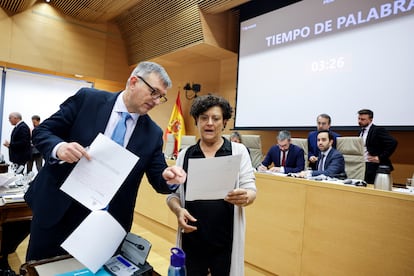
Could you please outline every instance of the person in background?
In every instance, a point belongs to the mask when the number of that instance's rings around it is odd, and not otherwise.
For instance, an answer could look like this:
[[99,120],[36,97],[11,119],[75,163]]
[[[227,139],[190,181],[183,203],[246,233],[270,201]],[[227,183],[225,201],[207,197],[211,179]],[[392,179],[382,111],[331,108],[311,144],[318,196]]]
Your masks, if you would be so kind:
[[231,133],[230,136],[230,141],[238,143],[242,143],[242,138],[239,132],[235,131]]
[[[93,141],[99,133],[103,133],[140,158],[108,205],[107,210],[128,233],[131,228],[138,189],[144,173],[156,192],[167,194],[176,189],[176,185],[184,182],[186,175],[182,169],[176,166],[168,167],[162,151],[163,143],[163,131],[147,114],[150,110],[166,101],[167,89],[171,87],[171,80],[163,67],[153,62],[140,62],[132,72],[127,81],[125,89],[117,94],[90,88],[82,88],[75,94],[62,103],[59,110],[34,129],[32,140],[45,159],[45,164],[30,185],[25,195],[25,199],[33,214],[29,243],[26,257],[27,261],[48,258],[68,253],[60,245],[80,224],[89,215],[90,210],[63,192],[60,187],[81,158],[92,159],[86,149]],[[121,124],[123,125],[123,136],[112,137]]]
[[290,132],[286,130],[283,130],[278,133],[277,140],[277,145],[275,145],[270,148],[263,161],[259,167],[257,168],[259,172],[263,172],[268,170],[269,166],[273,163],[273,167],[269,169],[271,172],[286,173],[284,174],[293,173],[297,173],[303,170],[305,165],[304,151],[302,148],[291,143],[291,136]]
[[[231,143],[232,142],[241,143],[243,144],[242,137],[240,133],[236,131],[235,131],[231,133],[229,138],[230,138]],[[250,149],[247,147],[246,147],[249,153],[250,155]]]
[[361,128],[359,136],[364,140],[364,156],[366,164],[365,176],[364,180],[368,183],[373,184],[375,180],[376,172],[380,164],[389,166],[392,172],[393,168],[390,158],[396,148],[398,143],[396,139],[389,134],[385,128],[373,124],[374,112],[368,109],[362,109],[358,111],[358,123],[360,128]]
[[308,171],[303,171],[299,173],[299,177],[309,177],[314,176],[323,175],[336,178],[344,179],[346,178],[345,167],[345,161],[342,153],[332,147],[334,139],[334,137],[330,131],[326,130],[320,130],[317,135],[317,140],[318,146],[320,153],[316,166],[316,170]]
[[[5,140],[3,145],[9,148],[9,161],[17,165],[15,173],[22,173],[26,163],[30,158],[30,130],[26,123],[22,119],[22,115],[18,112],[13,112],[9,114],[9,121],[14,127],[11,134],[10,141]],[[2,224],[2,237],[0,247],[0,272],[6,273],[8,271],[12,272],[8,261],[8,255],[14,252],[19,244],[24,240],[29,233],[30,225],[30,221],[27,220],[23,221],[9,221]]]
[[333,137],[333,142],[332,147],[336,148],[336,138],[341,136],[337,133],[330,130],[331,126],[331,117],[327,114],[322,113],[324,114],[319,114],[317,117],[317,130],[310,132],[307,139],[308,141],[308,155],[309,167],[314,170],[318,169],[317,168],[317,163],[320,152],[318,145],[317,138],[318,132],[322,130],[326,130],[330,131],[330,132]]
[[22,115],[18,112],[13,112],[9,114],[9,121],[14,127],[11,133],[10,141],[6,140],[4,141],[3,145],[9,149],[9,158],[10,162],[16,164],[16,173],[23,173],[24,168],[26,164],[30,159],[31,155],[31,138],[30,129],[26,123],[22,119]]
[[232,115],[232,109],[228,101],[218,96],[206,95],[195,98],[190,111],[200,135],[200,140],[194,145],[187,148],[180,152],[176,164],[183,167],[187,172],[189,159],[202,158],[216,158],[231,155],[241,155],[241,160],[238,179],[234,190],[229,191],[223,199],[186,201],[185,194],[188,182],[180,186],[176,192],[168,196],[167,204],[177,217],[179,227],[177,243],[186,252],[186,261],[187,275],[208,275],[209,271],[213,275],[244,275],[244,244],[245,226],[244,207],[253,203],[256,197],[256,191],[254,170],[251,164],[250,158],[245,146],[239,143],[233,143],[221,136],[222,132]]
[[[42,165],[43,159],[41,154],[33,144],[31,144],[31,159],[28,161],[27,166],[27,172],[31,172],[34,164],[35,162],[37,171],[39,172],[42,167]],[[33,115],[31,119],[32,119],[33,128],[32,130],[39,126],[40,122],[40,116],[36,115]]]

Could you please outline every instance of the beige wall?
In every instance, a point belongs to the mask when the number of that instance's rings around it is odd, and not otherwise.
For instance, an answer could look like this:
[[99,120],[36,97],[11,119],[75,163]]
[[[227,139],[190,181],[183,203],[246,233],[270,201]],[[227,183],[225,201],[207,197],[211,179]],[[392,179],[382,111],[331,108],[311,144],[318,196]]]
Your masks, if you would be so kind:
[[[32,8],[11,18],[0,8],[0,66],[19,68],[35,71],[72,77],[76,74],[83,74],[87,80],[94,82],[96,88],[111,91],[118,91],[124,88],[126,80],[131,70],[127,64],[126,52],[120,34],[115,25],[109,24],[88,24],[63,17],[49,5],[37,4]],[[183,59],[187,58],[186,62],[164,62],[162,57],[154,59],[165,66],[173,81],[173,86],[168,95],[169,101],[149,113],[162,128],[166,127],[178,92],[180,89],[182,106],[186,124],[187,134],[198,135],[195,128],[193,119],[188,115],[190,106],[192,101],[185,98],[185,91],[182,89],[187,82],[201,84],[201,94],[212,93],[220,94],[228,99],[234,107],[236,92],[237,66],[237,55],[226,53],[223,58],[219,58],[215,61],[202,61],[193,59],[183,54]],[[398,139],[399,143],[397,150],[392,157],[395,167],[393,174],[394,181],[398,183],[405,183],[405,178],[410,177],[414,171],[414,147],[410,146],[414,136],[414,132],[390,132]],[[265,153],[275,141],[276,131],[241,131],[242,134],[260,134],[262,138],[263,152]],[[307,131],[292,131],[292,137],[307,137]],[[206,16],[205,21],[210,23],[209,31],[220,28],[213,27],[214,17]],[[231,119],[224,133],[229,133],[235,122]],[[211,56],[211,48],[208,53],[202,48],[197,52]],[[348,131],[338,133],[347,136],[356,134]],[[216,36],[217,44],[223,43],[221,37]],[[265,99],[258,98],[256,105]],[[218,51],[217,56],[221,57],[222,52]],[[279,116],[275,113],[269,116]],[[357,122],[355,113],[355,124]]]
[[126,55],[121,35],[116,26],[112,24],[89,24],[62,17],[51,5],[40,3],[25,11],[16,15],[9,17],[5,11],[0,8],[0,61],[44,69],[71,75],[78,74],[113,81],[121,81],[127,78],[129,72]]

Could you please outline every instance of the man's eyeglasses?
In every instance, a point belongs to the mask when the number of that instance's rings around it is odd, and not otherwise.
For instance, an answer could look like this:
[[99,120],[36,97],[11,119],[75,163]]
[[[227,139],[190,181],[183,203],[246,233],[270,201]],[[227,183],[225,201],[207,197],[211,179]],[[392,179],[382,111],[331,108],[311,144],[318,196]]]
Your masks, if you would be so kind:
[[168,99],[163,95],[156,89],[151,86],[143,77],[139,76],[136,76],[141,80],[147,85],[151,92],[151,97],[155,100],[159,99],[161,104],[167,102]]

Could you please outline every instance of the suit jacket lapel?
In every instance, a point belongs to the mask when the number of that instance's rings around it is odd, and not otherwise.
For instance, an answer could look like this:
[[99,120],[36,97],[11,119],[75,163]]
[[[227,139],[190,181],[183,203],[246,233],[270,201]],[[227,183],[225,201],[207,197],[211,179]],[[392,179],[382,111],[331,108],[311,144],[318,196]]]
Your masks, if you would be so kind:
[[108,122],[112,112],[113,107],[118,96],[119,96],[120,92],[118,93],[114,93],[109,96],[104,104],[99,109],[96,114],[96,118],[97,122],[95,128],[96,126],[96,132],[104,133]]
[[144,134],[143,136],[145,130],[145,126],[144,126],[147,120],[147,115],[140,115],[137,122],[132,134],[131,135],[130,139],[126,148],[132,152],[137,153],[140,147],[145,147],[144,143],[145,143]]
[[371,140],[370,140],[374,131],[375,131],[375,126],[373,123],[369,129],[368,134],[367,132],[367,137],[365,142],[366,146],[369,144],[370,144]]

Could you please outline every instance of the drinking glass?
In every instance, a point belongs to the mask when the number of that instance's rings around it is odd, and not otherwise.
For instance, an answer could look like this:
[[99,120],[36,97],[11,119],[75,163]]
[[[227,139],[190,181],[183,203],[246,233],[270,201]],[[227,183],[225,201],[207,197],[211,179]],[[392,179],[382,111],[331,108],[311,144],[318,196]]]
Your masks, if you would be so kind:
[[407,178],[406,181],[406,188],[410,190],[414,190],[414,183],[413,178]]

